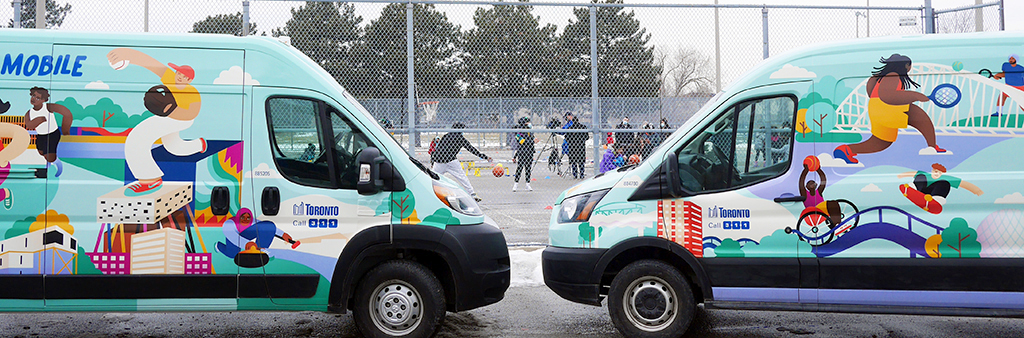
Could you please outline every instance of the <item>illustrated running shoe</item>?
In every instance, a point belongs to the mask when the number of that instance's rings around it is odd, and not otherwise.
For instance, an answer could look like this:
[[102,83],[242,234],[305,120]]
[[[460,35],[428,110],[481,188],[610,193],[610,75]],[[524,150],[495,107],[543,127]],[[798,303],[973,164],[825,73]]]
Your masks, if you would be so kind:
[[844,144],[839,146],[834,150],[833,155],[834,158],[843,160],[848,164],[855,164],[860,162],[855,158],[856,154],[849,147],[849,146]]

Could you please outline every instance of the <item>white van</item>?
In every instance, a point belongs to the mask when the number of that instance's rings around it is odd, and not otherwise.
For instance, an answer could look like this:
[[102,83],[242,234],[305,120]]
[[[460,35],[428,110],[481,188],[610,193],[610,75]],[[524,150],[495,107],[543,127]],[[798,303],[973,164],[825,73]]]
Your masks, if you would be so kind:
[[619,168],[569,188],[559,197],[550,221],[550,246],[543,253],[544,282],[563,298],[598,306],[606,296],[612,322],[626,337],[678,337],[686,331],[698,303],[721,308],[990,315],[1024,311],[1024,251],[1024,162],[1018,160],[1024,143],[1024,65],[1019,64],[1024,34],[1004,32],[876,38],[811,46],[768,59],[716,97],[640,164]]
[[408,155],[327,72],[294,48],[269,38],[203,35],[106,34],[29,30],[0,31],[0,230],[0,311],[318,310],[344,312],[353,309],[356,325],[365,336],[429,337],[437,330],[447,311],[464,311],[500,301],[510,283],[509,258],[504,237],[469,195],[452,183],[444,181]]

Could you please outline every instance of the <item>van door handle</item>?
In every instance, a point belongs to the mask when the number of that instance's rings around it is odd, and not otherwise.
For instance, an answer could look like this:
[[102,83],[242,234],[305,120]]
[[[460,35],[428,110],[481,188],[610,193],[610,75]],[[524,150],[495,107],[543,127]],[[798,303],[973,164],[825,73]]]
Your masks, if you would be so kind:
[[262,194],[261,204],[262,210],[264,215],[271,216],[275,216],[278,214],[280,207],[280,193],[278,187],[264,187]]
[[211,193],[211,210],[214,215],[222,216],[227,214],[229,210],[230,192],[226,186],[218,186],[214,187]]
[[806,196],[792,196],[790,197],[778,197],[774,198],[774,202],[778,203],[791,202],[802,202],[806,200]]

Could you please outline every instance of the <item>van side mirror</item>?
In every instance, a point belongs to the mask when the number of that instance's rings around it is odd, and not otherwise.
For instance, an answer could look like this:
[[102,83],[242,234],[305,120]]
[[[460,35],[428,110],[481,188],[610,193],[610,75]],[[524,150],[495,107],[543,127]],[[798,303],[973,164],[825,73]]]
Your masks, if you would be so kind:
[[665,180],[664,183],[664,195],[666,195],[674,198],[678,198],[686,196],[683,190],[679,172],[679,167],[677,154],[673,152],[668,152],[662,165],[661,171]]
[[373,147],[366,147],[358,154],[359,173],[357,185],[357,190],[360,195],[372,195],[384,191],[402,191],[406,189],[405,181],[398,172],[394,170],[392,163],[384,156],[382,156],[377,148]]

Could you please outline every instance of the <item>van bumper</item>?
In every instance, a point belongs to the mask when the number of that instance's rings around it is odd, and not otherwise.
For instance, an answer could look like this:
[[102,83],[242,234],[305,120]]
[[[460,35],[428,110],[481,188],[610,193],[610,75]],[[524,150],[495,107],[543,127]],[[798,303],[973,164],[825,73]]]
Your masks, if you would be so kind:
[[464,311],[495,303],[503,299],[505,291],[509,288],[511,278],[509,253],[503,234],[497,227],[488,223],[473,225],[447,226],[441,243],[452,251],[463,251],[459,254],[461,269],[461,275],[458,279],[456,294],[455,311]]
[[609,250],[607,249],[546,247],[542,254],[542,260],[544,279],[545,284],[558,295],[567,300],[584,304],[600,306],[603,298],[600,293],[600,274],[595,274],[594,271],[601,257]]

